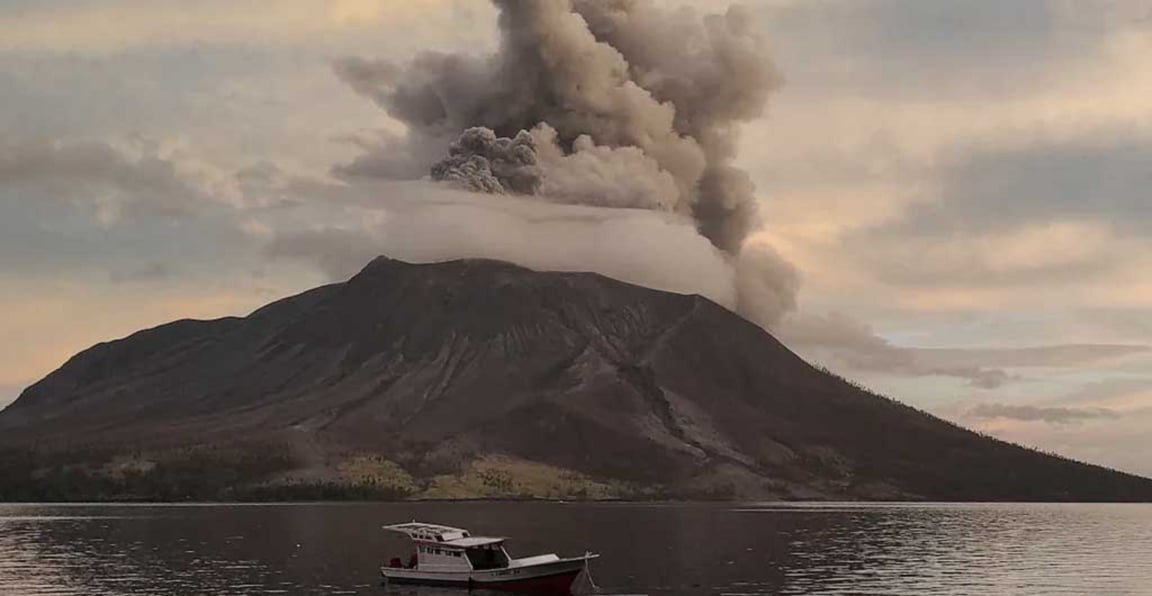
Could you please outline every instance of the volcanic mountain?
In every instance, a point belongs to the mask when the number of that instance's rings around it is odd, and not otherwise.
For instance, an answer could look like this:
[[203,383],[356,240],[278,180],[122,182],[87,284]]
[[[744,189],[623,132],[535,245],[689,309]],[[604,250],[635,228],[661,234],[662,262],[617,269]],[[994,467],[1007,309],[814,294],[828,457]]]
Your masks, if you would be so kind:
[[1152,481],[1036,452],[974,433],[858,387],[805,362],[766,332],[705,298],[648,290],[589,273],[539,272],[496,261],[467,260],[417,265],[380,257],[347,282],[322,287],[270,304],[243,318],[175,322],[89,348],[31,387],[0,415],[0,498],[148,498],[405,497],[788,498],[986,500],[1152,500]]

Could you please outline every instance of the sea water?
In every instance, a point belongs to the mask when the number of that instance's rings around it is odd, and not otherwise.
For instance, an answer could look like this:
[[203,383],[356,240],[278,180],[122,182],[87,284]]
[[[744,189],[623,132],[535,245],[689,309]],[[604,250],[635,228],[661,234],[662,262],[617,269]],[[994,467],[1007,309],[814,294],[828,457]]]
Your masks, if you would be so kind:
[[399,594],[425,596],[460,593],[441,588],[381,587],[377,568],[394,556],[406,560],[410,547],[403,538],[381,531],[382,524],[416,520],[463,526],[476,533],[509,536],[508,550],[516,557],[547,552],[576,556],[590,550],[603,555],[591,565],[592,582],[578,581],[577,592],[610,594],[693,595],[778,594],[1044,594],[1152,594],[1152,505],[1064,504],[718,504],[688,504],[464,502],[460,503],[207,505],[0,505],[0,594],[27,595],[52,594]]

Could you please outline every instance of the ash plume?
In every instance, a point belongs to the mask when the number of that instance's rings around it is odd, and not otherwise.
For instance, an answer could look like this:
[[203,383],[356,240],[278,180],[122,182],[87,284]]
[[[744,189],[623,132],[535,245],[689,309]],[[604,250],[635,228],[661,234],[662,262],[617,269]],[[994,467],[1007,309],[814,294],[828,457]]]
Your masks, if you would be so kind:
[[426,176],[477,193],[528,195],[550,202],[668,212],[685,218],[726,257],[738,275],[758,278],[737,283],[737,290],[749,287],[754,295],[739,303],[762,305],[766,310],[748,318],[769,324],[794,305],[796,276],[791,267],[768,249],[741,257],[746,238],[759,228],[754,184],[746,173],[734,166],[739,124],[759,117],[778,81],[762,39],[749,28],[752,19],[742,7],[732,7],[722,14],[701,15],[689,9],[667,10],[648,0],[491,0],[499,12],[500,42],[497,52],[484,58],[427,51],[406,64],[350,58],[336,62],[337,74],[360,93],[372,99],[406,127],[406,136],[386,140],[378,149],[336,170],[342,177],[415,178]]
[[541,178],[535,140],[527,131],[522,131],[514,138],[498,138],[492,130],[481,127],[475,127],[464,131],[458,139],[449,146],[449,156],[431,166],[430,174],[434,180],[451,182],[466,190],[498,194],[512,193],[523,194],[535,194],[540,186]]

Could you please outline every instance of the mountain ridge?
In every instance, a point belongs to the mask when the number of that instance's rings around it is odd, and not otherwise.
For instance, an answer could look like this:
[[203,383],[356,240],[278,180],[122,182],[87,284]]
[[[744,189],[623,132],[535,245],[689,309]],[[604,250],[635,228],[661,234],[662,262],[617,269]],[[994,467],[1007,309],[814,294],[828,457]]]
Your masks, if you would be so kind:
[[208,498],[313,494],[308,487],[325,486],[336,496],[492,496],[1013,500],[1152,500],[1152,481],[1040,453],[982,436],[866,390],[809,365],[768,333],[705,298],[650,290],[591,273],[539,272],[500,261],[473,259],[418,265],[378,256],[353,278],[270,303],[246,317],[177,321],[86,349],[32,387],[0,414],[0,450],[21,454],[5,473],[36,489],[35,474],[56,479],[62,469],[74,483],[149,499],[147,476],[186,466],[186,451],[236,473],[201,491],[189,471],[183,488]]

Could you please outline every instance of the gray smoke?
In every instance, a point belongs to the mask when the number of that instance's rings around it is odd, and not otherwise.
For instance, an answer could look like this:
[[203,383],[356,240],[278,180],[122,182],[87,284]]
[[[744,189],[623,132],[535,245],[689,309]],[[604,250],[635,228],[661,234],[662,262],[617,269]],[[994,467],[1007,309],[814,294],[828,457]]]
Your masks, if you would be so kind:
[[542,174],[539,167],[535,139],[526,131],[522,131],[514,138],[498,138],[492,130],[475,126],[464,131],[456,142],[451,143],[448,156],[431,167],[431,176],[434,180],[451,182],[466,190],[497,194],[513,193],[520,194],[535,194],[540,187]]
[[406,138],[386,141],[379,150],[337,170],[343,175],[410,179],[419,166],[414,156],[436,155],[422,171],[462,189],[486,193],[532,195],[548,201],[607,207],[649,209],[683,215],[718,249],[729,255],[734,269],[760,279],[739,284],[754,291],[755,296],[745,301],[769,309],[753,318],[761,322],[773,321],[794,305],[795,272],[769,250],[741,260],[740,253],[749,234],[759,226],[754,187],[748,174],[733,166],[740,123],[760,117],[777,79],[762,40],[749,28],[750,16],[740,7],[704,17],[690,9],[668,10],[648,0],[491,0],[499,11],[500,47],[493,55],[483,57],[427,52],[404,64],[350,58],[336,63],[339,76],[406,126]]
[[431,179],[448,183],[463,190],[495,194],[524,194],[572,204],[667,211],[675,211],[678,192],[675,179],[638,148],[597,146],[589,135],[580,135],[572,144],[569,152],[560,147],[557,131],[546,124],[541,124],[529,131],[522,131],[514,138],[498,137],[490,128],[478,127],[468,129],[448,147],[448,156],[432,165],[430,171]]
[[[581,136],[609,148],[632,147],[643,153],[675,182],[674,210],[695,217],[699,230],[724,251],[735,254],[756,223],[754,188],[745,173],[733,168],[738,123],[760,116],[776,78],[762,42],[748,27],[749,15],[735,6],[722,15],[699,16],[690,10],[663,10],[646,0],[492,0],[500,10],[501,47],[493,57],[481,58],[426,52],[407,65],[351,59],[338,62],[338,74],[360,92],[372,98],[406,126],[415,145],[426,146],[430,140],[453,149],[448,159],[438,165],[449,179],[474,190],[508,192],[508,181],[501,178],[502,157],[489,153],[500,144],[518,151],[509,165],[522,166],[530,146],[517,144],[523,133],[544,122],[557,132],[557,145],[570,153]],[[485,127],[494,133],[482,139],[475,127]],[[567,197],[589,196],[587,192],[569,191]],[[578,185],[581,181],[568,178],[563,187]]]

